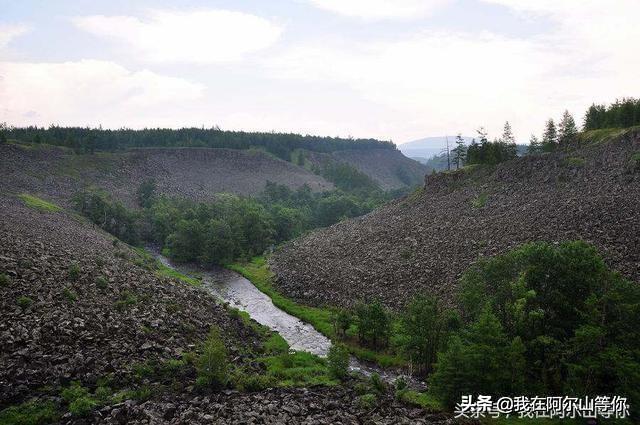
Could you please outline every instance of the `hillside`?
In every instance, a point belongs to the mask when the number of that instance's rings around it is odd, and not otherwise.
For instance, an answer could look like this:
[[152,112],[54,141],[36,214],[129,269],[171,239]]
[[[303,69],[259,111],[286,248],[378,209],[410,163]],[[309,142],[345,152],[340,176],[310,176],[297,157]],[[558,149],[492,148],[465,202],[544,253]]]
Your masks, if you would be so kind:
[[76,191],[92,186],[108,191],[130,206],[134,205],[137,188],[145,179],[155,179],[160,193],[200,201],[211,200],[217,192],[228,192],[245,195],[253,195],[261,192],[268,180],[294,188],[307,184],[314,191],[330,190],[334,185],[322,178],[302,168],[263,152],[255,150],[212,149],[206,148],[154,148],[133,150],[124,152],[101,152],[93,154],[74,154],[69,149],[44,145],[28,145],[8,144],[0,146],[0,178],[3,183],[3,190],[39,193],[63,201],[68,200]]
[[306,151],[304,154],[305,160],[311,168],[321,169],[329,163],[337,162],[348,164],[369,177],[384,190],[398,189],[419,184],[422,180],[427,170],[425,166],[416,161],[406,157],[399,150],[379,149],[354,149],[334,152],[330,154]]
[[593,243],[613,268],[632,280],[640,281],[640,178],[640,131],[633,129],[613,139],[587,143],[573,151],[523,157],[492,167],[476,167],[426,177],[424,186],[420,191],[362,217],[342,222],[289,243],[272,256],[271,265],[281,290],[290,296],[307,303],[320,304],[352,305],[358,301],[379,297],[390,306],[399,307],[414,293],[431,292],[452,302],[459,275],[479,258],[498,254],[529,241],[558,241],[580,239]]

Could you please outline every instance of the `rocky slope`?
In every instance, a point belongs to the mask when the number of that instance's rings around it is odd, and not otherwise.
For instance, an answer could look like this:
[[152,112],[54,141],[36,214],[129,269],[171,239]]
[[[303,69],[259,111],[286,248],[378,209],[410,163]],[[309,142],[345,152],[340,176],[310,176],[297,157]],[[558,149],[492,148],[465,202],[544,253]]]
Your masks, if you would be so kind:
[[281,290],[295,299],[313,304],[351,305],[357,301],[380,297],[390,306],[399,307],[415,293],[428,291],[452,302],[458,277],[480,257],[498,254],[529,241],[556,241],[581,239],[595,244],[610,265],[630,279],[640,282],[640,131],[633,130],[611,141],[587,144],[572,151],[520,158],[493,168],[474,168],[426,177],[424,188],[416,193],[360,218],[346,221],[291,242],[272,256],[271,264]]
[[108,191],[130,206],[135,205],[135,195],[140,183],[147,179],[155,179],[160,193],[200,201],[211,200],[218,192],[228,192],[245,195],[257,194],[262,191],[268,180],[294,188],[307,184],[314,191],[332,189],[332,184],[307,170],[259,151],[202,148],[142,149],[117,153],[98,153],[91,155],[75,155],[63,148],[41,145],[25,145],[7,144],[0,146],[0,177],[4,190],[37,193],[65,202],[77,191],[89,186],[94,186]]
[[427,169],[424,165],[403,155],[399,150],[383,149],[370,149],[366,150],[349,150],[339,151],[328,154],[313,152],[305,152],[305,159],[313,166],[322,168],[326,163],[334,161],[343,162],[349,164],[372,179],[384,190],[397,189],[418,184],[422,181]]
[[232,317],[208,294],[192,286],[172,279],[162,278],[146,268],[134,252],[121,243],[114,245],[111,237],[98,231],[78,217],[63,212],[47,213],[25,207],[16,198],[0,197],[0,273],[10,277],[0,288],[0,406],[18,403],[41,392],[43,388],[56,388],[77,379],[88,385],[95,384],[97,379],[113,373],[122,378],[137,363],[150,359],[179,359],[182,353],[191,350],[205,338],[211,325],[216,324],[224,331],[231,352],[237,355],[245,348],[260,344],[258,336],[240,320]]

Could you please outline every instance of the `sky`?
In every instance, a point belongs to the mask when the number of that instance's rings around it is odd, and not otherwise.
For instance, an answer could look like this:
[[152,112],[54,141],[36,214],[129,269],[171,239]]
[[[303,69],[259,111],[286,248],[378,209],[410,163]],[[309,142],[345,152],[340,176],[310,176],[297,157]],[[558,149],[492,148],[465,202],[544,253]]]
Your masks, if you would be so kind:
[[306,134],[391,140],[398,144],[429,136],[464,134],[472,136],[483,125],[493,138],[500,135],[505,121],[509,121],[519,142],[527,142],[532,134],[539,135],[547,118],[558,119],[567,108],[581,124],[585,109],[592,103],[609,103],[620,97],[640,97],[640,24],[640,1],[636,0],[152,0],[0,1],[0,121],[12,125],[70,125],[121,128],[204,126],[235,130],[296,132]]

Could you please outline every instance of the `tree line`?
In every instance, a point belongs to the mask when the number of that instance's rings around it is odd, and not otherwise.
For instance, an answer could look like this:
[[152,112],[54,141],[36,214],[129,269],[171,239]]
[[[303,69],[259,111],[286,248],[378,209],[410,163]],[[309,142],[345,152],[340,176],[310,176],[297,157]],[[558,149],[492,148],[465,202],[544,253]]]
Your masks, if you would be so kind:
[[115,151],[136,148],[169,147],[197,147],[243,149],[262,149],[282,159],[289,161],[294,150],[303,149],[319,152],[329,152],[352,149],[396,149],[392,142],[373,139],[359,139],[332,137],[322,137],[289,133],[230,131],[217,128],[187,128],[175,129],[153,128],[137,130],[124,128],[116,130],[97,128],[51,126],[47,128],[34,126],[24,127],[14,127],[3,124],[0,133],[4,141],[8,138],[37,143],[43,143],[71,148],[78,153],[92,153],[98,151]]
[[596,104],[592,104],[587,111],[584,118],[584,130],[591,130],[607,128],[623,128],[640,125],[640,99],[630,98],[624,98],[620,100],[616,100],[612,105]]

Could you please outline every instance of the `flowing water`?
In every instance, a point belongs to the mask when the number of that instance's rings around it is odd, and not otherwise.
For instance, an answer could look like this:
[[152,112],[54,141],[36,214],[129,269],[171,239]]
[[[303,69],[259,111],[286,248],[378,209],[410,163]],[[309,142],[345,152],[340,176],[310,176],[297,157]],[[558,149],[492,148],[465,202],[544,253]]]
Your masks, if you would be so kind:
[[[256,288],[251,282],[236,272],[218,267],[209,268],[205,269],[190,265],[176,265],[153,249],[147,248],[159,261],[166,266],[192,276],[196,275],[202,277],[203,287],[221,300],[242,311],[247,312],[252,319],[278,333],[284,338],[293,350],[300,351],[306,351],[322,357],[326,356],[331,345],[331,341],[308,324],[276,307],[269,297]],[[414,388],[424,388],[424,383],[406,375],[397,370],[385,369],[376,366],[363,363],[352,357],[350,361],[350,370],[369,376],[376,372],[386,382],[392,383],[402,375],[409,385]]]

